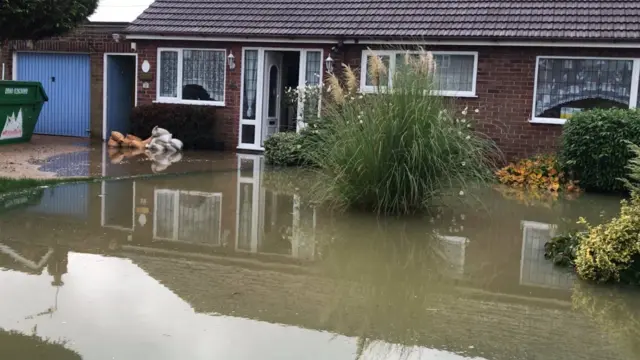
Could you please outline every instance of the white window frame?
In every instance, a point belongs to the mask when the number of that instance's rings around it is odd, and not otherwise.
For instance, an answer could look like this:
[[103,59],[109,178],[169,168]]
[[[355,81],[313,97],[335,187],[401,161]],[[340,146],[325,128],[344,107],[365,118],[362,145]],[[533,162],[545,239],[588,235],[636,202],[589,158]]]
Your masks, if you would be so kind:
[[[156,102],[159,103],[183,104],[192,105],[203,105],[224,107],[226,98],[227,63],[227,53],[226,49],[212,48],[179,48],[159,47],[157,50],[157,57],[156,66],[157,70],[156,83]],[[223,97],[223,101],[186,100],[182,99],[183,61],[184,50],[207,51],[216,51],[224,53]],[[177,97],[166,97],[160,96],[160,92],[162,76],[161,69],[161,52],[175,52],[178,54],[177,65]]]
[[[391,88],[393,87],[393,76],[396,66],[396,56],[399,54],[421,54],[421,51],[384,50],[363,50],[361,56],[361,64],[360,91],[364,93],[371,93],[376,92],[378,87],[366,84],[366,72],[368,68],[367,59],[370,56],[389,56],[389,60],[388,83]],[[476,93],[478,64],[478,52],[470,51],[429,51],[434,55],[453,55],[474,56],[474,65],[472,83],[472,91],[466,91],[438,90],[433,92],[434,95],[449,97],[462,97],[473,98],[477,97]]]
[[629,108],[632,109],[636,108],[637,104],[638,91],[640,72],[640,58],[608,57],[593,57],[571,56],[551,56],[541,55],[536,57],[534,79],[533,99],[531,116],[529,122],[537,124],[551,124],[562,125],[566,123],[566,119],[555,118],[537,117],[536,115],[536,102],[538,87],[539,63],[540,59],[563,59],[572,60],[576,59],[585,60],[612,60],[633,61]]

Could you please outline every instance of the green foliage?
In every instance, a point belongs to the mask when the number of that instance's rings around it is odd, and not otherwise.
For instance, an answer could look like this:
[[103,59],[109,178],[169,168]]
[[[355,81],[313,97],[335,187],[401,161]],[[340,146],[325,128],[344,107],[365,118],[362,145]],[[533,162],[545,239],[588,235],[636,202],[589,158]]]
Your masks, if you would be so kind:
[[578,113],[568,121],[563,128],[563,136],[561,154],[561,160],[563,167],[574,179],[578,179],[582,188],[588,191],[616,192],[624,190],[624,183],[618,180],[627,176],[627,164],[633,153],[628,149],[627,140],[640,145],[640,111],[624,109],[597,109]]
[[45,186],[55,185],[63,183],[81,181],[85,181],[89,178],[69,179],[63,179],[59,178],[49,179],[40,179],[20,178],[16,179],[12,178],[0,178],[0,194],[13,192]]
[[[459,117],[460,113],[452,110],[445,98],[433,94],[432,57],[428,52],[418,58],[406,57],[407,66],[400,66],[394,77],[394,88],[378,87],[377,93],[364,96],[357,93],[357,83],[350,68],[345,69],[345,87],[335,76],[329,77],[330,90],[323,113],[325,128],[317,132],[317,148],[310,152],[312,162],[327,174],[330,200],[342,206],[356,207],[382,213],[400,214],[421,211],[431,206],[437,197],[454,194],[465,194],[466,188],[476,183],[486,183],[493,180],[494,160],[498,153],[492,141],[475,133],[467,119]],[[378,59],[379,64],[369,71],[371,79],[382,78],[379,73],[386,71],[382,62]]]
[[6,40],[37,40],[47,37],[63,35],[86,21],[88,17],[94,13],[98,4],[98,0],[3,0],[0,6],[0,42]]
[[14,331],[7,331],[0,328],[0,359],[25,359],[34,360],[38,359],[61,360],[81,360],[82,358],[78,353],[65,347],[65,343],[60,341],[53,341],[39,337],[35,334],[31,335],[24,334]]
[[552,260],[555,265],[562,266],[573,266],[576,256],[577,250],[581,242],[584,237],[585,233],[580,231],[574,231],[564,235],[560,235],[555,237],[545,244],[545,258]]
[[583,220],[587,227],[587,231],[580,241],[576,254],[575,264],[578,275],[584,279],[599,282],[613,282],[640,283],[640,231],[640,195],[634,193],[630,201],[623,200],[620,215],[607,223],[592,227]]
[[173,104],[151,104],[138,106],[132,111],[131,118],[131,133],[132,133],[144,139],[149,137],[154,126],[158,126],[166,129],[173,134],[174,137],[182,141],[185,149],[206,149],[223,150],[223,144],[218,136],[219,131],[217,126],[219,122],[214,109],[209,106],[179,105]]
[[640,146],[630,143],[628,144],[629,149],[632,154],[632,158],[628,161],[627,167],[628,173],[627,178],[623,179],[622,180],[629,191],[633,191],[637,192],[640,191]]
[[264,142],[265,152],[265,159],[268,164],[278,166],[296,166],[305,164],[305,159],[303,143],[303,137],[299,133],[291,132],[280,132],[275,134],[274,134]]

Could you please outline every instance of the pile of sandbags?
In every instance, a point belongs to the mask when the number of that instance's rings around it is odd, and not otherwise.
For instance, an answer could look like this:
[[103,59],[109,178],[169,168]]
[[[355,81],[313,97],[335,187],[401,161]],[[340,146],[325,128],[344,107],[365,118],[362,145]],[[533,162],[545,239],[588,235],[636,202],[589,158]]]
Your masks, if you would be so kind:
[[170,132],[165,129],[157,127],[153,128],[151,137],[145,140],[131,134],[125,136],[121,133],[113,130],[107,145],[112,148],[123,148],[146,149],[156,153],[159,152],[163,152],[174,153],[182,150],[183,144],[179,139],[175,139]]
[[149,150],[153,152],[163,152],[174,153],[178,151],[182,150],[183,144],[179,139],[175,139],[170,132],[165,129],[156,126],[152,130],[152,135],[149,142],[144,146]]
[[155,126],[152,131],[152,136],[145,140],[130,134],[126,136],[119,132],[113,131],[108,142],[109,150],[109,156],[112,164],[117,164],[121,162],[126,158],[132,158],[144,154],[153,162],[151,168],[154,173],[160,172],[164,170],[172,164],[181,160],[182,156],[180,152],[183,147],[182,141],[173,138],[172,134],[165,129]]
[[129,134],[125,136],[121,133],[116,131],[112,131],[111,135],[108,141],[108,146],[112,148],[126,148],[141,149],[145,149],[146,145],[149,144],[152,139],[143,140],[135,135]]

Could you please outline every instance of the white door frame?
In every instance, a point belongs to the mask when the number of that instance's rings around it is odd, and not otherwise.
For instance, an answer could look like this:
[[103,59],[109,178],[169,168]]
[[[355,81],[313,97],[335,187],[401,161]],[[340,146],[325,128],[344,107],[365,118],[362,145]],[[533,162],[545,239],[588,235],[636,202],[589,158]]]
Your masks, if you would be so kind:
[[[276,118],[276,121],[274,133],[278,132],[281,124],[282,111],[281,107],[283,88],[283,66],[284,66],[282,53],[275,52],[271,52],[278,61],[268,61],[267,54],[269,52],[265,52],[265,67],[264,72],[265,78],[263,94],[266,96],[265,101],[263,101],[263,121],[267,121],[262,127],[262,134],[260,143],[262,144],[269,136],[271,126],[268,122],[274,117]],[[272,118],[269,114],[269,106],[271,79],[271,68],[275,66],[277,71],[277,75],[275,87],[278,93],[276,97],[275,110],[275,114]]]
[[[235,244],[234,248],[236,252],[244,252],[257,253],[258,249],[258,230],[260,197],[262,174],[262,165],[263,157],[259,155],[243,154],[237,154],[237,185],[236,208],[236,221]],[[251,241],[250,250],[243,250],[238,247],[240,230],[241,186],[242,183],[252,184],[252,210],[251,214],[252,218],[251,227]],[[248,160],[252,161],[252,173],[251,177],[242,177],[242,160]]]
[[[131,229],[118,226],[110,225],[106,225],[106,196],[105,192],[106,188],[106,181],[102,179],[101,184],[101,226],[107,228],[112,228],[120,230],[129,231],[133,232],[135,230],[136,206],[136,184],[135,179],[132,183],[133,192],[132,197],[132,225]],[[107,157],[108,149],[107,144],[103,142],[102,147],[101,175],[103,178],[107,176]]]
[[[306,56],[307,52],[320,52],[320,59],[324,59],[324,48],[303,48],[271,47],[242,47],[241,65],[240,108],[238,136],[238,145],[237,149],[244,150],[264,151],[264,147],[260,146],[258,140],[262,139],[263,123],[264,80],[265,76],[264,67],[266,51],[298,52],[300,54],[299,73],[299,79],[298,86],[303,88],[306,84]],[[246,50],[254,50],[258,51],[256,90],[256,113],[255,120],[243,120],[244,84],[245,60],[245,54]],[[242,144],[242,125],[255,125],[254,140],[254,144]],[[324,74],[324,61],[321,61],[320,68],[320,73]],[[302,111],[301,104],[298,107],[298,116],[300,116]],[[298,122],[296,122],[297,131],[299,127]]]
[[107,131],[107,102],[108,76],[107,72],[108,56],[135,56],[135,66],[134,81],[135,85],[134,92],[134,106],[137,106],[138,100],[138,53],[124,53],[110,52],[108,53],[104,53],[103,58],[103,117],[103,124],[102,128],[103,136],[103,141],[107,141],[108,137],[106,133]]

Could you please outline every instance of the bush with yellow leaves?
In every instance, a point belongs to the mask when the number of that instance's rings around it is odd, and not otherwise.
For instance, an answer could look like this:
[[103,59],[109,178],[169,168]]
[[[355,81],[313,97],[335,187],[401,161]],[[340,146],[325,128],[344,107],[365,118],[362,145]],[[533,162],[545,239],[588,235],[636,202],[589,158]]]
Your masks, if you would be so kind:
[[529,190],[543,190],[553,192],[558,192],[563,190],[569,192],[574,192],[579,190],[576,182],[567,180],[563,173],[559,170],[559,166],[555,156],[549,155],[538,155],[531,158],[521,160],[516,163],[512,163],[496,172],[499,182],[511,187]]
[[583,219],[579,221],[587,227],[587,231],[580,241],[576,254],[575,265],[578,275],[584,279],[602,283],[609,282],[640,283],[640,194],[634,193],[631,199],[622,201],[620,215],[607,223],[596,226],[592,226]]

